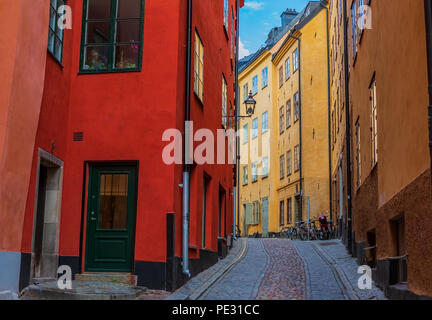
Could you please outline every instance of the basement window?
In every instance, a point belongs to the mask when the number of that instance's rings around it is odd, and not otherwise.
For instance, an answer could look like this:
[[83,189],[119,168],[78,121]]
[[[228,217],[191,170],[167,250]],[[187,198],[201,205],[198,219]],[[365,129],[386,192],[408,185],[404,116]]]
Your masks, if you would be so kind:
[[140,71],[142,62],[142,46],[144,11],[144,0],[84,0],[83,13],[83,20],[81,45],[80,72],[85,73],[115,72],[136,71]]

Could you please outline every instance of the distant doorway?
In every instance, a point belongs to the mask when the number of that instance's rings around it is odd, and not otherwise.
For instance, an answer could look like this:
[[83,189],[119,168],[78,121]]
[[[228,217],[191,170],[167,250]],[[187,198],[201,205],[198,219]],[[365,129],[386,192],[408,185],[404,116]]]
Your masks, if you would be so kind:
[[46,151],[39,149],[38,158],[38,167],[36,183],[35,204],[35,211],[33,225],[33,232],[31,262],[31,270],[30,279],[34,280],[43,278],[46,279],[55,279],[57,276],[58,262],[59,256],[58,252],[59,244],[59,234],[61,202],[61,190],[62,182],[63,162]]
[[262,236],[264,237],[268,237],[268,221],[269,217],[268,212],[268,198],[264,198],[262,201]]

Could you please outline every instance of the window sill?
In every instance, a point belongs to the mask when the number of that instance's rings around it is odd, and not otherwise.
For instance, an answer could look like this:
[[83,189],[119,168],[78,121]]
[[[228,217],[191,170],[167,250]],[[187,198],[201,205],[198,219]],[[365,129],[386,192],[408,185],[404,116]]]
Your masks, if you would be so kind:
[[262,91],[263,90],[268,87],[268,84],[266,84],[266,85],[262,87]]
[[101,70],[97,71],[87,70],[79,70],[78,75],[98,74],[109,74],[124,73],[141,72],[141,68],[133,68],[135,69],[130,69],[112,70]]
[[51,51],[47,49],[47,51],[49,55],[49,57],[50,55],[53,60],[54,58],[54,60],[63,70],[64,66],[54,55]]
[[268,175],[264,176],[263,177],[262,175],[261,180],[263,180],[268,178]]
[[227,41],[229,41],[228,27],[224,24],[223,23],[223,27],[224,33],[226,37]]
[[201,106],[201,107],[205,107],[204,106],[203,100],[199,97],[195,91],[194,89],[193,93],[194,91],[194,95],[196,99],[199,103]]

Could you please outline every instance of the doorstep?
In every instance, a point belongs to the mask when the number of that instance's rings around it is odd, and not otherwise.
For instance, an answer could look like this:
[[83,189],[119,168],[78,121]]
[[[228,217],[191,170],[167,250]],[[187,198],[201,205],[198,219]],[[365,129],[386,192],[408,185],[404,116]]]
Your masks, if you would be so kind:
[[75,280],[82,281],[91,281],[111,283],[117,283],[135,286],[137,285],[137,276],[130,273],[123,273],[103,272],[88,272],[81,274],[75,274]]
[[74,280],[72,283],[72,289],[60,289],[56,281],[45,282],[28,286],[22,291],[20,299],[23,300],[133,300],[144,293],[147,289],[143,287],[134,286],[121,283],[111,282],[88,281]]

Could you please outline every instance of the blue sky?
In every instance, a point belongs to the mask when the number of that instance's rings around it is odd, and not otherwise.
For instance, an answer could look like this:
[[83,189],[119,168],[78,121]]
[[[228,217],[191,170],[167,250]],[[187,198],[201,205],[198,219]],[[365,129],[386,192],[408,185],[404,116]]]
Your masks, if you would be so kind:
[[300,11],[305,7],[309,0],[245,0],[245,6],[240,11],[240,58],[256,51],[265,41],[270,30],[274,27],[281,26],[280,14],[288,8],[299,10]]

